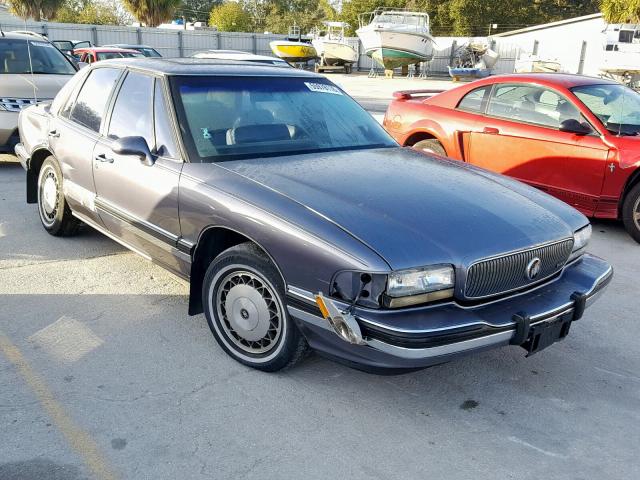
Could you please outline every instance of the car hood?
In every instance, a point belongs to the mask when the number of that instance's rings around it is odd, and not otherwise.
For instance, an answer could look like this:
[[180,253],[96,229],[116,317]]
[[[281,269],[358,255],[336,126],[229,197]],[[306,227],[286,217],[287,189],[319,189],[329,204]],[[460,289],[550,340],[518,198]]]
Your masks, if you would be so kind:
[[373,249],[394,269],[408,268],[433,263],[452,263],[461,267],[481,258],[569,237],[575,229],[587,223],[586,219],[571,207],[527,186],[501,176],[454,161],[426,155],[406,148],[385,148],[381,149],[348,151],[224,162],[222,166],[283,195],[332,222]]
[[33,98],[34,94],[34,85],[36,94],[39,99],[53,99],[60,89],[71,79],[73,75],[35,74],[33,76],[29,74],[0,74],[0,96],[11,98]]

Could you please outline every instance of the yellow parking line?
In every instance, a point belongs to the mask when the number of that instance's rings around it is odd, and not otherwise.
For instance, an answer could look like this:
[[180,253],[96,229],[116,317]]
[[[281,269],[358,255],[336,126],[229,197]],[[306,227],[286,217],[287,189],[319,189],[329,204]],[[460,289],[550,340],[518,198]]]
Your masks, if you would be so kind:
[[63,435],[73,450],[81,457],[95,477],[101,480],[116,480],[115,476],[100,453],[97,445],[90,435],[77,426],[65,412],[61,404],[57,402],[54,396],[40,376],[33,370],[20,351],[10,340],[7,336],[0,331],[0,350],[9,361],[14,364],[21,376],[34,392],[42,406],[58,429]]

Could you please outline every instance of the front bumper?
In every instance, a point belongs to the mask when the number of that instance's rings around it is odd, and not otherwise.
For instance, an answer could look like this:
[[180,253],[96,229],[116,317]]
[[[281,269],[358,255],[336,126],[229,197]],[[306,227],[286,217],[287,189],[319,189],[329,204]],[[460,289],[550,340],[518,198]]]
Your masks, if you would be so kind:
[[[421,368],[445,362],[462,355],[511,344],[525,344],[531,340],[532,327],[560,317],[578,321],[585,309],[591,306],[607,287],[613,275],[612,267],[600,258],[586,254],[567,267],[554,279],[532,290],[478,305],[466,306],[454,302],[399,310],[379,310],[356,308],[354,313],[365,340],[365,345],[353,345],[338,337],[316,307],[311,293],[290,286],[288,292],[288,310],[306,336],[311,347],[326,355],[361,369],[392,372],[398,370]],[[346,304],[335,302],[341,308],[346,308]]]

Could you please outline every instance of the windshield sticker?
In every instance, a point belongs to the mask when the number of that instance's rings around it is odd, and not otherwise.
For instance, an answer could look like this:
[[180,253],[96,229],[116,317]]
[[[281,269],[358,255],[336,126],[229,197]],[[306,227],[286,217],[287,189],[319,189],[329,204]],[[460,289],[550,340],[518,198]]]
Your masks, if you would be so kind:
[[344,95],[337,87],[330,85],[325,84],[308,82],[304,82],[308,89],[315,92],[334,94],[339,95]]
[[53,45],[47,42],[30,41],[29,43],[33,46],[41,47],[54,48],[55,48]]

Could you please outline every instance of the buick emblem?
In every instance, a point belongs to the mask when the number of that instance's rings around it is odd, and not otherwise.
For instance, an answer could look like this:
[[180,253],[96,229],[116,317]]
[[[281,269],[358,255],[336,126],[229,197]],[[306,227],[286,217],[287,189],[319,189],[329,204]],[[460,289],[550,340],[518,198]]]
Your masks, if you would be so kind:
[[533,280],[539,275],[541,268],[541,261],[538,257],[534,257],[528,264],[526,268],[526,275],[529,280]]

